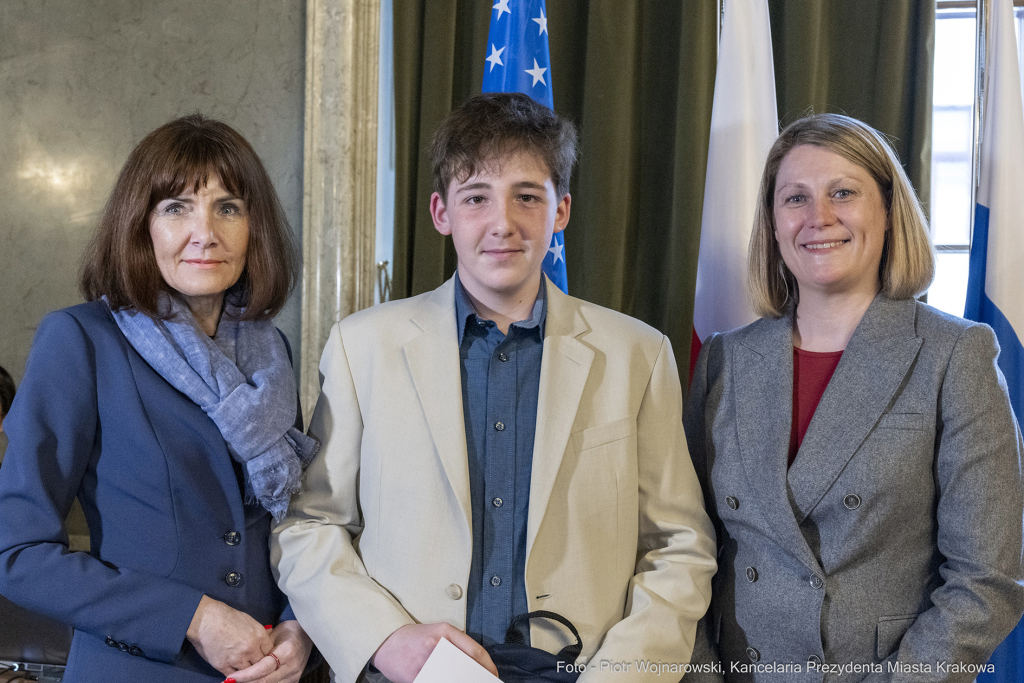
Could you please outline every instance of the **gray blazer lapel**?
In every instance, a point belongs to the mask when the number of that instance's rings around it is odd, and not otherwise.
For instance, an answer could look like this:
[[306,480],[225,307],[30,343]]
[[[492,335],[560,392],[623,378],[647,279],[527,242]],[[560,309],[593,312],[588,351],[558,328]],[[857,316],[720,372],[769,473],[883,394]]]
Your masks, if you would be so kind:
[[593,350],[576,338],[591,330],[572,300],[544,278],[547,288],[548,299],[533,460],[528,518],[527,551],[528,557],[548,505],[556,477],[569,441],[571,431],[595,355]]
[[839,476],[886,409],[914,363],[922,343],[915,333],[916,303],[912,300],[891,300],[879,295],[869,307],[852,337],[811,421],[788,477],[794,512],[799,523],[806,518]]
[[796,550],[801,561],[814,568],[818,563],[799,530],[790,504],[786,478],[792,411],[793,354],[792,349],[792,317],[787,315],[777,319],[763,318],[745,331],[733,352],[734,378],[741,390],[733,389],[738,439],[747,479],[757,499],[756,504],[763,509],[779,536],[782,546]]
[[461,393],[461,372],[454,306],[454,281],[450,280],[429,295],[424,306],[411,320],[423,331],[404,345],[403,350],[429,429],[454,495],[466,517],[467,525],[471,524],[470,493],[463,403]]

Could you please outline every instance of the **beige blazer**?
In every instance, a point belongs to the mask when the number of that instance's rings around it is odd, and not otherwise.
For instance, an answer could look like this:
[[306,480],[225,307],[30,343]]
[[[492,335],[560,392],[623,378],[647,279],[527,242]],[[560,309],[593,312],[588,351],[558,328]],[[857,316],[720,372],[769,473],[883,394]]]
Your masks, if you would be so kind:
[[[530,610],[552,610],[569,618],[580,630],[584,646],[581,660],[592,664],[579,681],[657,681],[657,673],[637,673],[635,661],[688,663],[697,623],[709,604],[711,579],[716,569],[714,534],[688,453],[681,420],[681,390],[669,341],[660,333],[632,318],[567,296],[547,282],[548,301],[528,521],[526,581]],[[398,628],[409,623],[447,622],[464,630],[472,545],[470,493],[452,279],[435,291],[352,314],[333,329],[321,361],[322,391],[309,431],[324,444],[306,473],[304,487],[271,539],[272,561],[297,617],[343,683],[354,681],[381,643]],[[558,625],[531,624],[532,645],[554,652],[571,641]],[[600,661],[630,664],[630,676],[614,672]]]

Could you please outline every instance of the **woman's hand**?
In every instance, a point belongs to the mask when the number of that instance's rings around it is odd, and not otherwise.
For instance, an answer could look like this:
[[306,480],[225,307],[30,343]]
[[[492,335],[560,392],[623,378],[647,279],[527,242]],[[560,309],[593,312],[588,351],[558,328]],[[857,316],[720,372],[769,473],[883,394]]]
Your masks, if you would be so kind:
[[203,659],[221,673],[227,675],[249,667],[263,658],[273,647],[272,640],[265,627],[248,615],[221,602],[204,595],[201,600],[186,634],[188,639]]
[[273,648],[265,657],[246,669],[234,673],[229,677],[237,683],[294,683],[298,681],[305,667],[313,646],[312,642],[296,620],[290,620],[281,623],[270,632]]

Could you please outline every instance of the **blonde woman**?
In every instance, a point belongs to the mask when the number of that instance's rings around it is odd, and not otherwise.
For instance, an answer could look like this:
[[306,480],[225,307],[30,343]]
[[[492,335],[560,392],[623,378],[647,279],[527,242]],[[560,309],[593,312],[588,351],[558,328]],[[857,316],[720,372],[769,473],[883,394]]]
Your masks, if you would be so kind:
[[998,348],[991,328],[939,312],[913,299],[933,280],[933,256],[921,207],[892,149],[877,131],[855,119],[829,114],[807,117],[785,128],[770,152],[762,180],[749,261],[750,295],[761,320],[706,341],[698,360],[685,417],[688,442],[718,534],[719,560],[711,607],[700,629],[694,661],[712,671],[685,680],[768,681],[832,680],[833,667],[844,666],[842,681],[891,681],[913,672],[916,680],[970,681],[1024,612],[1021,556],[1024,497],[1021,474],[1021,441],[996,360]]

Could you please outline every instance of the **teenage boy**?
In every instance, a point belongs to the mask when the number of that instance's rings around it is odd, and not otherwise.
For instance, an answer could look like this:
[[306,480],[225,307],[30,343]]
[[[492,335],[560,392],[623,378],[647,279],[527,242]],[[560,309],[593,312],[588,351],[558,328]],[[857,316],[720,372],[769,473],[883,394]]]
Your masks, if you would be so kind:
[[[334,328],[321,359],[322,391],[309,431],[323,444],[271,545],[280,583],[299,619],[343,683],[383,676],[396,683],[411,682],[441,636],[494,671],[483,646],[502,642],[512,617],[533,610],[550,610],[568,618],[580,631],[586,668],[579,681],[658,681],[663,670],[643,665],[688,663],[697,622],[707,608],[715,565],[714,531],[706,515],[681,424],[681,390],[670,344],[663,334],[627,316],[566,296],[541,275],[553,232],[564,230],[570,215],[569,175],[576,156],[576,130],[545,107],[520,94],[489,94],[473,98],[452,113],[435,134],[432,151],[435,190],[429,207],[438,232],[452,237],[458,258],[457,275],[433,292],[354,313]],[[554,622],[533,619],[526,634],[532,646],[555,653],[575,639]]]

